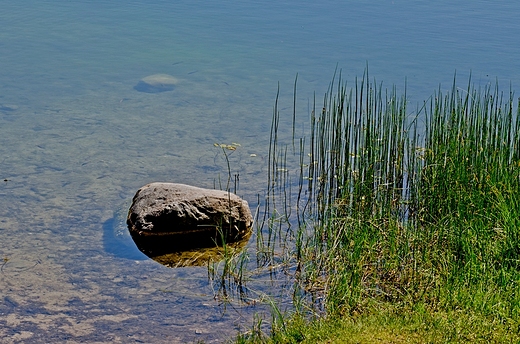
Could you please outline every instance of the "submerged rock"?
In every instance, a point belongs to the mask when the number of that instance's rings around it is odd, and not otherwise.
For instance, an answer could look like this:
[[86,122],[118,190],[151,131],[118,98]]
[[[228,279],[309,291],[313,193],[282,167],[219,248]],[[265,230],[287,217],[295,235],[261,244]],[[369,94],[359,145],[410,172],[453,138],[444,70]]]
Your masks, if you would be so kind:
[[140,80],[136,86],[134,86],[134,89],[140,92],[152,93],[156,93],[168,91],[172,91],[175,87],[178,82],[176,78],[170,75],[166,74],[155,74],[146,77]]
[[9,112],[14,111],[18,109],[18,107],[17,105],[9,104],[1,104],[0,102],[0,111],[5,112]]
[[156,257],[171,253],[191,250],[195,248],[214,247],[221,244],[224,239],[226,243],[239,242],[251,234],[252,216],[247,202],[236,195],[225,191],[200,188],[182,184],[168,183],[151,183],[140,188],[135,195],[127,217],[127,224],[131,235],[138,248],[149,257]]

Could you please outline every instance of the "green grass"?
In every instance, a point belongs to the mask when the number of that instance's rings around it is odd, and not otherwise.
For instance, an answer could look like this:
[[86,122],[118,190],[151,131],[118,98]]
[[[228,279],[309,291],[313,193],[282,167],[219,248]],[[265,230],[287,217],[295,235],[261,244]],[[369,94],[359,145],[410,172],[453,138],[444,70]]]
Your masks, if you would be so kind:
[[478,343],[513,343],[518,341],[518,335],[514,333],[516,329],[504,325],[495,320],[460,310],[440,312],[425,309],[418,306],[412,309],[395,309],[393,305],[385,304],[375,308],[371,311],[361,316],[353,317],[336,317],[318,320],[311,322],[301,318],[292,317],[285,332],[277,332],[268,338],[264,337],[263,342],[280,343],[451,343],[455,342]]
[[[406,94],[398,97],[396,88],[385,90],[365,75],[350,87],[339,76],[334,78],[320,108],[315,105],[311,115],[309,135],[296,145],[293,130],[292,143],[281,144],[278,131],[280,116],[276,99],[272,126],[266,214],[257,233],[258,266],[277,267],[291,273],[294,309],[284,314],[275,308],[271,334],[264,334],[259,330],[239,336],[237,342],[324,343],[520,342],[520,150],[520,114],[512,92],[504,96],[497,86],[476,90],[470,86],[459,90],[454,79],[452,90],[444,95],[440,90],[413,111],[408,108]],[[296,160],[298,168],[287,167]]]

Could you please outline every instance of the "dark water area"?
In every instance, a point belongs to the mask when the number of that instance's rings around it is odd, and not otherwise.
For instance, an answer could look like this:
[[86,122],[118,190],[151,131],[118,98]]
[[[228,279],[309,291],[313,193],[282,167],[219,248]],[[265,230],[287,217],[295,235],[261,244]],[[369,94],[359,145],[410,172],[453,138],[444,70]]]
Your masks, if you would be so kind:
[[[269,321],[269,308],[260,302],[244,303],[219,299],[214,281],[208,279],[208,267],[168,268],[144,256],[134,245],[125,228],[124,217],[134,193],[142,186],[153,181],[184,183],[200,187],[221,188],[229,173],[241,175],[237,194],[249,202],[253,212],[265,194],[269,135],[275,97],[280,85],[280,144],[291,142],[293,82],[298,73],[297,136],[305,134],[314,95],[319,105],[337,66],[350,85],[368,66],[370,76],[385,87],[406,87],[411,117],[417,106],[439,89],[450,90],[455,72],[462,88],[466,88],[469,75],[478,88],[499,82],[505,93],[520,87],[519,2],[497,3],[476,0],[470,3],[385,1],[366,3],[326,1],[315,2],[185,1],[94,1],[82,2],[25,0],[2,4],[0,15],[0,216],[0,337],[4,342],[137,343],[221,342],[252,326],[254,313]],[[154,93],[136,91],[140,79],[158,73],[171,75],[178,81],[172,89]],[[255,300],[269,294],[284,299],[280,284],[269,280],[269,275],[255,274],[249,282]],[[230,172],[223,151],[213,144],[240,144],[229,156]],[[255,235],[247,246],[254,257]]]

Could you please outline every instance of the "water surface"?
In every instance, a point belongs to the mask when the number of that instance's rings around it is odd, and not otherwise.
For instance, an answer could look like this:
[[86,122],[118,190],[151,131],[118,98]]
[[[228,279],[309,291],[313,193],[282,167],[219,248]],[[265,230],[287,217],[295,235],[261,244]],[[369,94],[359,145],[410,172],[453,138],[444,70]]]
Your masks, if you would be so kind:
[[[220,1],[209,3],[198,1],[93,1],[83,2],[23,0],[1,5],[0,20],[0,261],[0,336],[11,342],[196,342],[219,342],[252,325],[252,313],[269,314],[261,305],[227,305],[214,297],[215,291],[205,267],[170,269],[147,258],[137,250],[128,237],[117,235],[132,196],[139,187],[153,181],[169,181],[213,188],[226,179],[228,172],[224,155],[213,143],[239,143],[240,147],[229,155],[232,173],[241,175],[238,193],[256,207],[257,195],[265,193],[266,157],[272,111],[279,82],[281,112],[292,117],[292,84],[298,72],[298,93],[299,133],[303,132],[314,94],[321,100],[337,65],[347,81],[361,75],[368,62],[370,75],[388,86],[396,84],[401,91],[406,81],[411,111],[441,85],[441,89],[450,89],[455,70],[463,88],[470,74],[478,87],[499,81],[506,91],[520,86],[520,68],[518,36],[520,5],[514,2],[500,4],[478,1],[469,3],[385,1],[372,2]],[[174,91],[151,94],[136,91],[134,87],[142,77],[160,72],[180,79]],[[289,137],[291,120],[281,121],[280,134]]]

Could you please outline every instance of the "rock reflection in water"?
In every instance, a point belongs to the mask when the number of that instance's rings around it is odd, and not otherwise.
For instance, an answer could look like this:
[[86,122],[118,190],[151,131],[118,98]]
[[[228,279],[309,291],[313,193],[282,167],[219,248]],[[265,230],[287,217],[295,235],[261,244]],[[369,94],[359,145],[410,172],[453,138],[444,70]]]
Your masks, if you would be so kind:
[[202,248],[182,250],[178,250],[174,252],[160,254],[156,255],[143,252],[152,259],[166,266],[170,267],[203,266],[212,261],[219,261],[223,259],[225,254],[232,255],[236,254],[245,249],[251,235],[250,234],[237,242],[227,244],[226,247],[218,246]]

